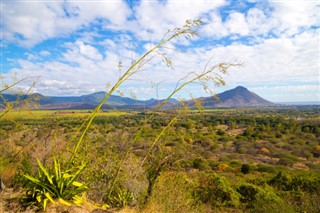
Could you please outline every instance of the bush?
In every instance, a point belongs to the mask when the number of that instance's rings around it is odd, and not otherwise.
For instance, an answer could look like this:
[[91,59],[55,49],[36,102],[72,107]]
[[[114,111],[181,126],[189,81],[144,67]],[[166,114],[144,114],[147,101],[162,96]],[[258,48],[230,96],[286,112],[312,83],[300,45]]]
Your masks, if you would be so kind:
[[318,173],[316,174],[312,173],[308,173],[306,174],[300,175],[293,178],[291,183],[292,185],[292,189],[296,191],[299,190],[301,190],[310,193],[315,193],[320,195],[320,190],[319,192],[320,186],[320,174]]
[[237,188],[237,193],[238,191],[241,195],[240,200],[245,206],[245,207],[251,209],[253,213],[254,212],[290,212],[290,210],[285,205],[284,201],[278,196],[273,191],[271,187],[268,187],[262,188],[253,184],[248,183],[244,183]]
[[208,168],[210,168],[207,161],[206,160],[201,158],[198,158],[194,160],[193,163],[193,168],[199,169],[200,170],[204,170]]
[[283,191],[291,190],[292,188],[292,184],[291,186],[292,180],[292,179],[289,175],[282,171],[280,171],[275,177],[271,179],[268,183],[279,190],[285,190]]
[[251,166],[247,164],[243,164],[241,168],[241,172],[244,174],[248,174],[252,171],[252,167]]
[[199,201],[206,204],[210,204],[212,208],[229,207],[235,207],[239,205],[239,196],[237,192],[231,187],[229,183],[225,177],[222,177],[216,174],[205,174],[207,175],[202,175],[199,186],[194,189],[193,195],[196,201],[199,202]]
[[182,172],[162,172],[156,182],[154,186],[151,197],[145,207],[143,212],[168,212],[172,213],[189,212],[202,212],[204,211],[197,208],[201,208],[201,205],[190,205],[193,201],[192,192],[194,188],[194,184],[189,178],[186,173]]

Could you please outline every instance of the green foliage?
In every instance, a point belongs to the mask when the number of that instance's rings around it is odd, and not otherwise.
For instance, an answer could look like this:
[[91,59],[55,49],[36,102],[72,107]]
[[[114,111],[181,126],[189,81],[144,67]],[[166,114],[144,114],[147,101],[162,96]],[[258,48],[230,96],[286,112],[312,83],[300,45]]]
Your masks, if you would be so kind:
[[154,189],[151,196],[149,201],[146,205],[144,212],[168,212],[172,213],[191,212],[205,212],[202,208],[201,204],[197,205],[192,205],[194,201],[192,194],[195,184],[192,177],[190,177],[187,173],[179,172],[174,172],[171,171],[167,172],[162,172],[154,185]]
[[119,187],[116,187],[113,191],[111,195],[107,197],[107,195],[103,200],[103,201],[113,207],[122,208],[125,206],[130,204],[133,200],[134,199],[133,194],[130,190],[126,189],[123,189]]
[[288,191],[300,191],[309,193],[314,194],[314,193],[320,195],[320,193],[318,189],[320,188],[320,177],[319,173],[314,173],[310,172],[297,175],[293,177],[286,173],[281,171],[273,178],[268,183],[279,190]]
[[280,171],[276,176],[269,181],[269,184],[278,189],[279,190],[285,190],[283,191],[291,190],[292,188],[292,180],[291,176],[286,173],[282,171]]
[[209,168],[208,162],[204,159],[200,158],[197,158],[193,160],[193,167],[197,169],[204,170]]
[[283,198],[290,207],[292,210],[293,208],[295,212],[320,212],[320,204],[319,199],[320,201],[320,195],[315,193],[311,193],[305,192],[298,190],[300,191],[294,191],[282,193],[281,194]]
[[67,205],[71,205],[70,200],[76,204],[81,203],[81,196],[83,192],[87,191],[87,186],[83,183],[78,182],[77,180],[87,164],[83,164],[78,167],[74,167],[68,170],[64,171],[61,170],[61,165],[58,160],[54,159],[54,163],[53,167],[45,168],[43,164],[38,160],[37,160],[39,168],[38,174],[34,177],[30,175],[23,175],[28,181],[29,179],[29,184],[26,186],[27,190],[25,201],[31,205],[36,205],[41,206],[45,210],[49,201],[53,203],[57,200],[62,204]]
[[[247,182],[253,185],[273,192],[285,202],[289,211],[291,206],[296,212],[318,212],[319,188],[319,164],[315,156],[304,159],[304,153],[311,153],[318,148],[317,133],[296,131],[302,127],[304,122],[289,119],[302,114],[308,119],[313,119],[307,116],[307,112],[302,111],[297,114],[276,113],[272,110],[263,112],[256,110],[248,110],[244,113],[239,110],[207,110],[200,114],[188,110],[172,125],[166,125],[178,115],[165,112],[158,113],[150,120],[145,121],[151,113],[145,113],[142,117],[140,111],[133,111],[129,114],[124,113],[118,116],[114,116],[114,112],[105,112],[97,117],[97,122],[93,122],[85,139],[86,143],[79,149],[78,158],[91,164],[82,172],[81,179],[89,184],[90,189],[86,195],[91,200],[95,202],[106,202],[109,206],[121,208],[121,206],[138,206],[150,210],[159,209],[169,211],[170,207],[176,209],[181,205],[186,212],[224,211],[239,209],[241,205],[229,206],[218,200],[214,206],[209,202],[203,202],[197,197],[191,195],[201,185],[199,176],[203,175],[203,170],[208,172],[212,170],[219,171],[219,176],[228,177],[228,185],[236,191],[239,182]],[[73,135],[81,124],[82,117],[72,117],[64,116],[44,118],[44,114],[49,115],[48,112],[35,111],[32,113],[41,115],[41,118],[20,118],[9,122],[5,121],[0,123],[1,128],[5,134],[2,138],[4,142],[0,144],[1,148],[1,175],[6,185],[10,187],[6,178],[16,171],[14,186],[27,184],[28,179],[19,177],[23,174],[33,174],[36,167],[36,157],[43,162],[51,162],[51,156],[59,154],[60,159],[66,160],[70,155],[65,150],[66,145],[73,143],[66,143],[66,138]],[[259,206],[271,212],[270,208],[282,209],[281,202],[274,206],[258,196],[261,190],[246,207],[246,211],[260,212]],[[221,124],[229,124],[229,119],[236,123],[236,129],[226,129],[224,135],[231,141],[223,142],[218,138],[224,137],[216,134],[217,128],[213,125],[217,121]],[[265,131],[256,138],[254,142],[250,142],[242,133],[249,125],[253,125],[252,118],[253,113],[257,115],[254,132]],[[128,158],[122,165],[112,195],[106,199],[120,161],[125,151],[130,149]],[[169,171],[173,178],[178,174],[191,175],[186,179],[193,184],[178,181],[170,185],[170,181],[176,179],[167,177],[168,181],[163,182],[163,176]],[[241,175],[241,166],[252,162],[258,162],[257,167],[250,164],[254,170],[247,175]],[[282,122],[283,139],[278,139],[271,136],[276,133],[277,122]],[[144,126],[143,131],[135,143],[131,144],[132,138],[140,126]],[[267,147],[270,151],[269,156],[262,156],[256,155],[262,147]],[[294,162],[280,166],[279,158],[293,158]],[[296,165],[306,166],[310,171],[295,169]],[[151,196],[145,204],[149,184]],[[192,124],[192,129],[181,127],[189,123]],[[161,165],[165,159],[167,163],[162,169]],[[205,200],[206,194],[202,191],[202,199]],[[207,191],[208,199],[214,197]],[[288,120],[276,119],[285,116]],[[152,203],[154,209],[148,209]],[[51,134],[53,129],[58,134]],[[174,203],[178,198],[180,204]],[[168,186],[160,187],[160,183]],[[239,194],[239,199],[245,198]],[[88,111],[81,111],[82,115]],[[313,121],[311,125],[318,125]],[[218,189],[212,191],[217,194]],[[277,175],[282,170],[282,175]],[[185,187],[191,187],[188,191]],[[184,193],[189,196],[180,195]],[[240,151],[245,148],[245,152]]]
[[247,174],[251,172],[252,171],[252,167],[251,166],[247,164],[243,164],[241,168],[241,172],[244,174]]
[[277,173],[278,169],[277,170],[276,166],[272,166],[263,164],[258,164],[257,167],[257,171],[262,172],[273,173]]
[[291,181],[292,187],[292,189],[296,191],[300,190],[303,191],[310,193],[314,193],[320,195],[320,172],[314,173],[308,172],[310,173],[306,173],[298,175],[292,178],[292,183]]
[[273,210],[272,212],[276,211],[281,213],[284,209],[279,208],[280,206],[284,206],[284,201],[278,196],[274,193],[271,187],[265,186],[262,188],[253,184],[247,183],[243,183],[245,184],[241,184],[237,189],[237,193],[238,191],[241,195],[240,200],[242,204],[244,204],[246,208],[253,209],[254,212],[267,212]]
[[199,186],[196,187],[193,193],[194,199],[199,202],[200,201],[206,204],[210,204],[212,208],[229,207],[235,207],[239,205],[239,196],[237,192],[233,189],[225,177],[222,177],[214,173],[212,174],[204,174],[200,177],[200,181]]

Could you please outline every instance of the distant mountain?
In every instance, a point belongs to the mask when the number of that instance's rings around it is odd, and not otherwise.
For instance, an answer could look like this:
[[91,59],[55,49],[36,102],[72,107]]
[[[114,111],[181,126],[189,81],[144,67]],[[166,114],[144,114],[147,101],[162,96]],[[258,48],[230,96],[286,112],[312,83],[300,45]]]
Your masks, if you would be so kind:
[[[256,94],[250,91],[246,88],[241,86],[239,86],[235,88],[221,93],[216,95],[216,97],[207,97],[196,99],[199,101],[201,101],[203,106],[207,108],[222,107],[252,107],[265,106],[269,106],[274,105],[273,103],[269,101],[264,99]],[[189,103],[194,104],[194,100]]]
[[[4,98],[8,102],[15,102],[16,106],[17,106],[25,100],[28,100],[28,102],[36,103],[40,105],[39,109],[92,109],[96,107],[105,96],[107,92],[96,92],[96,93],[80,96],[59,97],[55,96],[44,96],[37,93],[29,95],[6,94],[2,94],[3,98],[0,98],[0,108],[4,106]],[[158,106],[158,104],[163,102],[163,100],[151,99],[145,101],[132,99],[132,98],[118,96],[116,95],[111,95],[107,100],[102,107],[102,109],[116,108],[123,109],[131,108],[135,109],[144,108],[153,108]],[[179,102],[175,99],[169,99],[165,106],[166,107],[171,106]]]
[[[110,95],[110,96],[107,101],[106,104],[115,106],[134,105],[141,105],[145,104],[145,102],[140,100],[136,100],[131,98],[118,96],[116,95]],[[101,100],[105,97],[106,93],[107,92],[99,92],[91,94],[80,96],[79,98],[81,103],[88,103],[95,104],[95,105],[99,104]]]
[[[24,102],[18,100],[31,100],[32,103],[36,103],[40,105],[39,109],[92,109],[96,107],[105,96],[107,92],[98,92],[96,93],[79,96],[60,97],[52,96],[44,96],[37,93],[29,95],[22,95],[2,94],[3,98],[8,102],[12,102],[16,101],[16,106]],[[201,101],[203,106],[207,108],[224,107],[248,107],[267,106],[274,105],[273,103],[262,98],[256,94],[241,86],[235,88],[216,95],[218,98],[210,97],[205,97],[196,99],[197,101]],[[155,108],[165,100],[152,99],[144,101],[115,95],[111,95],[107,100],[102,107],[102,109],[116,108],[121,109],[132,109]],[[175,99],[169,99],[167,103],[162,107],[167,108],[171,108],[177,105],[178,101]],[[185,102],[190,106],[196,105],[194,101],[190,100]],[[0,98],[0,108],[4,106],[4,102],[2,98]]]

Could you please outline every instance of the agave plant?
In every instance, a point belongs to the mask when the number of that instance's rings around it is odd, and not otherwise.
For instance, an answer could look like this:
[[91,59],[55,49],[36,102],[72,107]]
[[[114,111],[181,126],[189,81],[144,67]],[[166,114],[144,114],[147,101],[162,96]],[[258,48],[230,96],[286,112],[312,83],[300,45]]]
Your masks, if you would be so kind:
[[39,168],[38,173],[35,177],[28,175],[24,175],[25,178],[29,180],[29,184],[27,188],[27,192],[25,198],[29,204],[41,206],[45,210],[49,201],[53,203],[58,202],[64,205],[81,204],[82,200],[81,196],[88,188],[86,184],[78,182],[77,180],[79,176],[84,169],[87,164],[84,163],[80,166],[69,169],[65,171],[62,171],[60,162],[54,158],[54,163],[53,167],[45,168],[43,164],[37,159],[38,164]]

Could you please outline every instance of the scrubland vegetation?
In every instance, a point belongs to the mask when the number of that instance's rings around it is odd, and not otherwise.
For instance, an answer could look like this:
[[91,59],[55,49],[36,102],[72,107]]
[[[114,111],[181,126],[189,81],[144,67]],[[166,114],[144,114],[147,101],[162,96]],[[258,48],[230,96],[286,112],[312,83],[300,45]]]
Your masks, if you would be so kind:
[[[97,205],[115,209],[129,206],[137,211],[156,212],[250,211],[257,212],[315,212],[319,211],[320,185],[320,146],[319,142],[320,132],[319,109],[297,110],[218,109],[201,112],[190,111],[176,119],[168,127],[168,123],[177,115],[171,111],[158,112],[148,122],[149,112],[128,112],[120,116],[113,112],[105,112],[95,118],[85,138],[85,145],[81,147],[77,158],[87,164],[79,176],[78,181],[87,184],[86,198]],[[32,111],[34,118],[10,118],[10,113],[1,123],[1,175],[7,186],[16,188],[27,187],[29,183],[22,175],[34,176],[38,169],[37,159],[44,165],[53,165],[54,156],[58,156],[63,163],[71,156],[73,144],[69,142],[82,123],[81,111],[76,112],[71,115],[62,116],[52,111],[52,117],[38,118],[42,112]],[[133,145],[132,138],[140,126],[144,127],[139,137]],[[166,127],[166,130],[157,141],[156,139]],[[110,195],[110,187],[114,188]],[[118,177],[114,183],[114,176]]]
[[2,210],[9,212],[50,210],[60,212],[72,212],[72,208],[76,208],[78,212],[86,212],[97,209],[107,209],[113,211],[152,212],[320,212],[320,146],[319,141],[320,135],[319,108],[265,109],[227,109],[203,110],[200,103],[196,103],[197,109],[190,109],[182,100],[178,108],[165,111],[160,111],[167,101],[187,85],[195,82],[203,86],[205,90],[210,90],[208,86],[219,86],[225,84],[221,75],[228,73],[228,69],[242,64],[222,62],[211,66],[210,61],[201,72],[188,73],[186,77],[179,80],[176,87],[169,96],[152,111],[100,112],[101,107],[111,94],[118,91],[122,83],[138,73],[143,66],[156,56],[160,56],[169,68],[173,65],[161,48],[169,41],[180,36],[191,37],[197,34],[194,29],[200,25],[200,20],[186,22],[185,26],[169,31],[161,42],[133,63],[121,76],[94,111],[89,113],[82,111],[44,111],[28,110],[20,112],[14,111],[19,106],[5,102],[5,109],[1,112],[0,129],[0,155],[1,161],[0,174],[4,182],[14,196],[1,200]]

